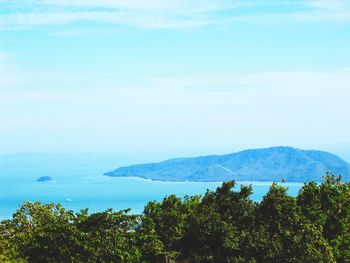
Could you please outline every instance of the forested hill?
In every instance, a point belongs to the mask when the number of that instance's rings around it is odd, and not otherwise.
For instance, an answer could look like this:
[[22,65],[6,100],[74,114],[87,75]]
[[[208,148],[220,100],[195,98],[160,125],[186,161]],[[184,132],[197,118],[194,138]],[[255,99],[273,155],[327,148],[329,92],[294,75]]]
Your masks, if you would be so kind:
[[280,181],[283,179],[290,182],[321,181],[323,175],[327,172],[331,172],[335,174],[342,174],[344,181],[350,181],[350,165],[336,155],[324,151],[308,150],[302,150],[290,147],[271,147],[273,148],[247,150],[236,153],[224,155],[220,155],[204,156],[192,158],[181,158],[173,159],[157,163],[143,164],[121,167],[113,171],[104,174],[108,176],[121,177],[127,176],[128,177],[134,176],[152,180],[173,181],[225,181],[234,179],[240,181]]

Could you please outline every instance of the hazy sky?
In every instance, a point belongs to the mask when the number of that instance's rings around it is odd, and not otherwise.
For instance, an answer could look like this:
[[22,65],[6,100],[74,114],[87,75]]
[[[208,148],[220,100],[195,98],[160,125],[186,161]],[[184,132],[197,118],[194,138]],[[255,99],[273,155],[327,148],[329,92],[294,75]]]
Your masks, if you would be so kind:
[[0,154],[17,153],[67,153],[110,152],[159,158],[175,156],[233,152],[241,149],[281,145],[328,150],[350,159],[350,0],[343,0],[269,0],[236,1],[230,0],[0,0]]

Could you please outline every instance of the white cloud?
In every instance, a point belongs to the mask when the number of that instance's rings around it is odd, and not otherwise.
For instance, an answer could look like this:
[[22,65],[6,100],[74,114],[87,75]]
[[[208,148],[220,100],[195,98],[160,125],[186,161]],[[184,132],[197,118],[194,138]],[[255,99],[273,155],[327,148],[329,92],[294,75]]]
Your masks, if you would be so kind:
[[246,23],[253,23],[255,24],[273,26],[283,24],[317,23],[350,23],[350,1],[344,0],[336,0],[332,1],[324,0],[301,0],[299,1],[287,1],[278,3],[282,6],[288,6],[292,9],[288,11],[268,11],[270,7],[276,7],[276,2],[272,1],[268,1],[260,5],[265,7],[266,11],[264,12],[248,12],[244,15],[240,14],[233,16],[227,17],[220,22],[222,24],[232,24],[241,22]]
[[90,21],[123,25],[131,25],[144,28],[178,28],[199,27],[211,25],[223,25],[227,26],[239,22],[248,22],[270,24],[305,22],[320,22],[324,21],[335,22],[350,22],[350,2],[346,0],[310,0],[278,2],[274,1],[251,1],[203,0],[199,1],[191,0],[131,0],[127,1],[121,0],[76,0],[72,1],[64,0],[0,0],[0,5],[5,11],[0,16],[0,29],[26,28],[36,26],[58,25],[81,21]]
[[309,7],[312,8],[320,10],[329,10],[342,11],[350,8],[350,2],[347,0],[309,0],[304,2],[304,5]]
[[33,26],[60,25],[80,21],[91,21],[95,22],[117,24],[132,25],[147,28],[181,28],[196,27],[211,24],[212,22],[204,18],[199,18],[181,19],[165,16],[161,14],[136,14],[132,12],[120,11],[101,11],[97,12],[95,11],[76,11],[74,12],[53,12],[47,13],[35,12],[23,14],[2,15],[0,18],[0,28],[8,28],[21,29]]
[[1,52],[0,50],[0,92],[2,88],[6,88],[6,89],[11,86],[18,82],[17,76],[21,75],[14,72],[17,72],[10,62],[10,60],[15,54],[11,52]]
[[9,58],[10,54],[6,52],[0,52],[0,62],[1,62]]
[[242,1],[236,1],[218,0],[220,1],[206,0],[197,1],[191,0],[133,0],[129,1],[119,0],[77,0],[73,1],[63,0],[42,0],[37,3],[53,6],[69,7],[88,8],[92,8],[101,7],[105,8],[141,11],[157,12],[159,11],[182,15],[185,14],[189,14],[209,12],[242,6],[248,5]]
[[0,15],[0,26],[4,28],[9,27],[20,27],[63,24],[79,21],[93,21],[105,23],[133,25],[141,27],[152,28],[170,28],[197,27],[213,23],[209,17],[218,11],[233,9],[247,4],[240,1],[233,2],[222,0],[218,1],[210,0],[199,1],[189,0],[172,0],[120,1],[116,0],[112,1],[105,0],[99,1],[67,1],[33,0],[31,1],[14,1],[10,4],[6,1],[0,2],[0,4],[7,6],[8,13]]
[[[8,138],[3,147],[9,151],[42,151],[59,149],[63,151],[78,150],[85,151],[97,149],[118,150],[136,149],[142,151],[155,148],[161,150],[191,149],[209,152],[233,151],[232,146],[239,148],[285,144],[309,148],[321,148],[325,145],[350,145],[348,133],[350,127],[349,114],[350,81],[349,68],[320,72],[295,71],[287,72],[268,72],[263,74],[174,77],[144,80],[144,84],[130,82],[125,85],[110,82],[109,87],[101,88],[94,76],[83,78],[77,77],[73,84],[74,75],[55,72],[18,72],[12,75],[12,79],[23,79],[32,77],[29,82],[31,89],[24,85],[16,86],[0,89],[0,105],[1,125],[0,138]],[[49,85],[54,82],[66,88],[53,88]],[[17,144],[22,141],[30,141],[34,145]],[[90,82],[97,86],[87,88],[84,84]],[[37,83],[41,88],[35,88]]]

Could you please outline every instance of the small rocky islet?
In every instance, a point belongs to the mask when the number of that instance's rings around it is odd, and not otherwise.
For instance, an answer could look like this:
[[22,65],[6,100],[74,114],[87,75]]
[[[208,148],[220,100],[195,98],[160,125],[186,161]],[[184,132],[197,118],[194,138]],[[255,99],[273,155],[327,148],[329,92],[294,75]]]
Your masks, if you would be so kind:
[[54,180],[49,176],[43,176],[41,177],[40,177],[35,181],[40,182],[50,182]]

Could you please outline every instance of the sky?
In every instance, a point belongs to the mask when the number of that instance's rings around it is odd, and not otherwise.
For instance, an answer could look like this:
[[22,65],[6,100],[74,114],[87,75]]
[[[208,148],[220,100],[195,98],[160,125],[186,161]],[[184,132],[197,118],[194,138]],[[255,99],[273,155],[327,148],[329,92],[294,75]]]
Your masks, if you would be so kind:
[[0,154],[35,153],[115,153],[147,159],[160,159],[173,157],[231,153],[239,150],[284,145],[305,149],[319,149],[333,152],[350,161],[350,103],[350,1],[346,0],[241,0],[66,0],[0,0]]

